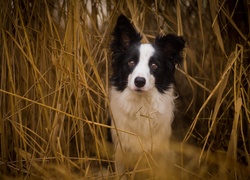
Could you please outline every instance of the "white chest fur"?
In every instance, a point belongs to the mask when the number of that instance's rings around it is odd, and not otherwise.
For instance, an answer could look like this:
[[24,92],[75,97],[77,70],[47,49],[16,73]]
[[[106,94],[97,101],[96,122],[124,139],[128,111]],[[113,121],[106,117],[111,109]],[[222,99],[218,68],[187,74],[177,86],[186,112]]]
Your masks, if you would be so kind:
[[122,92],[117,91],[113,88],[110,95],[111,101],[111,108],[113,116],[112,126],[118,128],[111,131],[113,140],[116,145],[120,142],[123,150],[136,153],[145,152],[152,153],[155,151],[167,151],[169,147],[169,141],[171,133],[171,125],[173,118],[174,105],[174,101],[173,88],[171,88],[166,92],[164,94],[160,94],[155,88],[147,92],[136,92],[126,89]]

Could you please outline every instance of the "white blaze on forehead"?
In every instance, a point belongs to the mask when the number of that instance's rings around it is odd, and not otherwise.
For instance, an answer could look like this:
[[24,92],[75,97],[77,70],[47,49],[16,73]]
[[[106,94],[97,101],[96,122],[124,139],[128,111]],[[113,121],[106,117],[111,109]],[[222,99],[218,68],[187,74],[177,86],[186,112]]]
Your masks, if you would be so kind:
[[143,61],[147,61],[147,63],[152,55],[153,57],[153,55],[155,52],[155,50],[151,44],[142,44],[140,47],[140,62],[141,60]]
[[134,71],[134,73],[138,76],[143,77],[147,76],[145,75],[150,72],[149,65],[149,61],[150,59],[153,55],[155,51],[155,50],[152,46],[151,44],[142,44],[140,47],[139,52],[140,54],[138,63]]
[[128,85],[132,90],[136,90],[137,88],[134,83],[135,78],[137,77],[141,77],[145,78],[146,82],[145,86],[144,86],[141,88],[140,89],[144,91],[148,91],[150,89],[154,86],[154,79],[152,75],[150,73],[149,62],[150,58],[154,55],[155,51],[155,50],[151,44],[142,44],[139,49],[139,59],[138,63],[132,73],[132,74],[129,75],[128,81]]

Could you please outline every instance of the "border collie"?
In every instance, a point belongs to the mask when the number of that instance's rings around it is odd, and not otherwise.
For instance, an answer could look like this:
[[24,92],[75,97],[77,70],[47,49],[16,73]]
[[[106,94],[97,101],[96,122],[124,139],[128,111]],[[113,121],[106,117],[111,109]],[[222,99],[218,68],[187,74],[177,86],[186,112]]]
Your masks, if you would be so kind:
[[112,139],[115,145],[115,165],[117,173],[121,175],[128,170],[135,172],[139,167],[152,168],[151,161],[158,167],[171,160],[171,155],[169,146],[171,133],[171,124],[173,120],[175,107],[174,102],[175,98],[174,91],[174,73],[176,64],[181,64],[183,60],[181,53],[185,45],[185,42],[182,37],[171,34],[155,37],[155,44],[140,44],[142,38],[130,22],[124,15],[120,15],[115,26],[113,34],[113,39],[111,43],[112,59],[112,69],[110,99],[110,104],[113,117],[111,124],[112,127],[111,132]]

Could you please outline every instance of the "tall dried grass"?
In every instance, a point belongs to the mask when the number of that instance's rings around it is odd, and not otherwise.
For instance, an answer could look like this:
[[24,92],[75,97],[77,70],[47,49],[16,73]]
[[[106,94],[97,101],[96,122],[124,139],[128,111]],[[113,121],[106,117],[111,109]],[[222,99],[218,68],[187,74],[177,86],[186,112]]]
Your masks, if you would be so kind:
[[188,47],[185,51],[185,63],[176,73],[177,77],[177,89],[180,96],[177,118],[173,126],[179,140],[173,146],[180,158],[176,165],[176,171],[173,177],[179,177],[202,179],[211,178],[244,179],[249,178],[250,148],[250,83],[249,76],[250,72],[249,53],[249,4],[247,0],[237,1],[190,1],[186,0],[174,2],[170,1],[105,1],[79,0],[69,1],[65,0],[49,1],[13,1],[0,1],[0,20],[1,24],[0,47],[1,64],[0,69],[0,134],[1,138],[0,177],[28,179],[63,179],[108,178],[117,177],[112,168],[112,147],[107,141],[107,120],[109,112],[108,91],[109,66],[110,62],[109,49],[110,35],[119,13],[123,13],[131,18],[137,29],[143,33],[143,42],[152,41],[155,34],[173,32],[184,36],[188,43]]

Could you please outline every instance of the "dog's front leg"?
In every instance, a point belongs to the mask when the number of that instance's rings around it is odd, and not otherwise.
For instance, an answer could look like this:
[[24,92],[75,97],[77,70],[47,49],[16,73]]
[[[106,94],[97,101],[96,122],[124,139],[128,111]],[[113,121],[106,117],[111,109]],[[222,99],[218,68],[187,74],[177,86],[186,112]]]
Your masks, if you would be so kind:
[[[116,147],[115,158],[115,164],[116,172],[119,178],[119,179],[123,180],[127,180],[129,175],[125,174],[127,169],[128,169],[127,159],[126,158],[122,151],[121,147],[119,147],[119,144],[117,148]],[[129,158],[128,156],[127,158]]]

